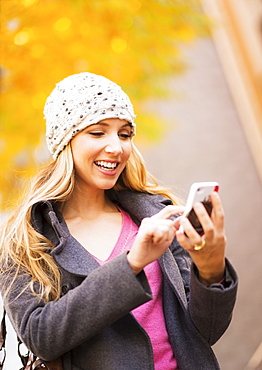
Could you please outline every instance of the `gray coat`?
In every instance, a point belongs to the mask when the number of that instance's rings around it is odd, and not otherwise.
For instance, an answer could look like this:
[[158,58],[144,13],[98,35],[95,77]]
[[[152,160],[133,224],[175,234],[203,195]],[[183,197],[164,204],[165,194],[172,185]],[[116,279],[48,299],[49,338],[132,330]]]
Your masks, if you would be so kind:
[[[130,312],[134,308],[152,299],[151,291],[144,272],[134,275],[127,261],[126,254],[122,254],[102,266],[70,235],[62,216],[51,202],[43,202],[35,205],[32,211],[32,223],[36,230],[43,234],[56,245],[51,254],[61,269],[62,277],[62,296],[58,301],[45,304],[27,289],[21,293],[29,277],[24,275],[17,278],[14,287],[5,299],[5,305],[10,319],[19,337],[35,354],[46,360],[52,360],[62,355],[65,370],[154,370],[152,349],[149,337]],[[237,276],[232,266],[227,260],[226,284],[214,284],[207,288],[198,281],[196,272],[186,251],[175,241],[159,260],[163,275],[163,303],[167,329],[172,347],[180,370],[207,370],[220,369],[211,347],[220,338],[230,323],[236,296]],[[108,196],[119,203],[132,217],[137,224],[145,217],[155,214],[171,201],[162,197],[127,191],[117,192],[109,191]],[[5,286],[2,279],[1,288],[4,294]],[[18,293],[21,294],[14,300]]]

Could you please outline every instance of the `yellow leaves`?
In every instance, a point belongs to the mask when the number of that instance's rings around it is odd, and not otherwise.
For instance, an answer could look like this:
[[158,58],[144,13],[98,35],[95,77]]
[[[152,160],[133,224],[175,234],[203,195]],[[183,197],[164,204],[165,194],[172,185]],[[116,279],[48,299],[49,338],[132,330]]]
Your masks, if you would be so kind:
[[38,2],[38,0],[21,0],[22,5],[25,5],[23,6],[27,7],[31,6]]
[[30,50],[31,57],[35,59],[39,59],[39,58],[43,57],[44,54],[46,50],[46,47],[42,44],[37,44],[39,43],[32,45],[32,46]]
[[44,105],[46,98],[46,94],[44,92],[40,91],[33,95],[31,99],[32,106],[36,109],[42,109],[42,108]]
[[77,26],[80,28],[78,28],[80,35],[86,37],[90,37],[90,34],[92,30],[92,28],[88,22],[84,21],[82,22]]
[[81,59],[79,60],[77,60],[74,64],[74,69],[75,73],[78,73],[88,71],[89,69],[87,60]]
[[15,45],[23,45],[27,43],[29,41],[30,35],[28,31],[21,31],[19,32],[15,35],[14,40]]
[[142,6],[141,1],[136,0],[132,0],[128,2],[129,7],[135,12],[138,12],[139,10]]
[[60,18],[54,23],[53,28],[55,31],[62,32],[68,31],[70,29],[72,22],[70,18],[63,17],[65,18]]
[[1,67],[2,85],[0,135],[1,170],[0,175],[0,193],[13,197],[18,189],[19,179],[25,175],[12,171],[19,169],[22,173],[36,166],[38,160],[35,154],[35,149],[44,139],[45,133],[42,109],[45,100],[58,81],[71,74],[86,71],[102,74],[121,85],[133,101],[138,119],[138,135],[142,141],[153,141],[159,137],[166,127],[159,118],[143,110],[143,102],[147,99],[168,96],[165,77],[173,76],[184,68],[183,59],[180,51],[181,43],[190,41],[199,35],[208,34],[209,22],[202,13],[199,0],[96,0],[92,1],[80,0],[1,0],[1,49],[2,63]]
[[[141,111],[139,116],[137,119],[137,123],[138,127],[137,132],[137,138],[139,142],[145,145],[148,145],[158,141],[162,139],[163,135],[166,130],[168,126],[167,122],[166,122],[161,118],[152,113],[146,112]],[[140,130],[140,127],[143,127],[143,130]]]
[[125,52],[128,46],[127,41],[125,39],[117,37],[113,37],[110,43],[110,44],[113,51],[117,54],[121,54]]

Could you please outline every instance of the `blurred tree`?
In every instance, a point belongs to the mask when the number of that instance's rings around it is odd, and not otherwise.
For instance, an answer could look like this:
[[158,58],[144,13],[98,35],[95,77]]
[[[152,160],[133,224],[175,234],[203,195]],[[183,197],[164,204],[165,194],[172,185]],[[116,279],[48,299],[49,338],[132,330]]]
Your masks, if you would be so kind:
[[70,74],[86,71],[104,75],[121,85],[131,98],[138,116],[139,126],[138,139],[151,141],[159,137],[162,129],[158,118],[146,112],[143,105],[147,99],[168,96],[164,77],[180,73],[184,66],[180,45],[193,40],[198,36],[208,35],[210,22],[202,12],[199,1],[193,0],[94,0],[90,1],[80,0],[1,0],[1,23],[2,27],[1,38],[1,84],[2,90],[1,103],[0,140],[0,189],[2,209],[4,209],[6,200],[15,196],[21,186],[21,179],[30,175],[37,165],[48,159],[47,153],[41,156],[38,149],[44,137],[44,122],[42,112],[45,100],[58,81]]

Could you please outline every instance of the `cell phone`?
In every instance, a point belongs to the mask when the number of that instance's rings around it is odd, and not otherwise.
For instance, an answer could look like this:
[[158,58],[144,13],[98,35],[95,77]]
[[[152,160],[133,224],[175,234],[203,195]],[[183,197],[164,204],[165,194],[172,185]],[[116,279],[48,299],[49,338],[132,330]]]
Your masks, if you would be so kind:
[[189,192],[183,216],[188,218],[190,222],[195,229],[199,235],[203,235],[204,231],[200,222],[193,208],[194,204],[197,202],[202,202],[207,211],[210,217],[212,210],[212,204],[210,200],[210,194],[215,191],[218,192],[219,188],[219,183],[212,181],[214,182],[197,182],[192,184]]

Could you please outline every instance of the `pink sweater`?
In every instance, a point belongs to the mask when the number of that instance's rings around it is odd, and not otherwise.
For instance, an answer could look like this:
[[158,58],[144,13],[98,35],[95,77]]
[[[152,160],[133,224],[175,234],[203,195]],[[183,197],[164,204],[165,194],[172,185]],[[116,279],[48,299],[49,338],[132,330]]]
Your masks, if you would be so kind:
[[[162,273],[158,261],[155,261],[144,268],[145,273],[149,282],[154,299],[138,307],[132,311],[132,313],[140,324],[145,330],[149,336],[152,344],[154,358],[155,370],[173,370],[178,369],[176,360],[174,357],[166,329],[162,303]],[[101,265],[125,251],[130,250],[138,231],[138,227],[127,213],[120,209],[122,216],[122,229],[120,235],[116,244],[108,259],[103,262],[95,257]]]

